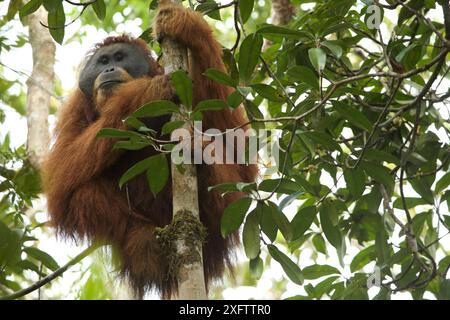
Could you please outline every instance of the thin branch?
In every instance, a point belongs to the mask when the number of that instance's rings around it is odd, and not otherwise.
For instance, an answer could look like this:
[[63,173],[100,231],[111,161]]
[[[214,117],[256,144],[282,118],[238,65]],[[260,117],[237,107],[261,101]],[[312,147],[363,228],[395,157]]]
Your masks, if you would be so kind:
[[413,176],[408,177],[404,180],[413,180],[415,179],[433,175],[440,171],[446,165],[450,159],[450,149],[449,152],[445,158],[439,166],[434,170],[428,172],[422,173],[418,173]]
[[406,8],[415,15],[419,18],[421,18],[430,28],[444,44],[448,44],[448,41],[443,37],[442,33],[438,30],[430,19],[425,16],[419,11],[414,9],[407,4],[401,0],[395,0],[396,2]]
[[234,10],[234,25],[236,32],[236,39],[235,43],[231,49],[229,50],[232,52],[234,52],[237,48],[239,44],[240,40],[241,34],[238,21],[239,9],[238,5],[236,4],[235,3]]
[[215,11],[219,10],[239,4],[238,3],[238,1],[233,1],[227,4],[219,5],[216,7],[211,9],[204,12],[205,15],[207,15]]
[[49,283],[58,277],[63,275],[64,272],[74,265],[78,263],[88,256],[102,245],[92,245],[83,251],[74,258],[64,265],[64,266],[33,284],[29,287],[18,291],[12,294],[6,296],[0,297],[0,300],[12,300],[20,298],[32,292],[37,290],[43,286]]
[[412,152],[414,147],[416,138],[418,133],[420,117],[422,103],[422,100],[431,87],[434,82],[437,78],[441,69],[445,62],[445,57],[444,55],[437,65],[433,73],[428,81],[419,94],[411,104],[411,108],[416,104],[416,112],[414,126],[412,130],[412,133],[408,148],[408,149],[402,158],[402,166],[404,165]]
[[53,93],[55,92],[53,92],[47,88],[46,88],[38,81],[37,81],[30,76],[32,75],[30,75],[25,72],[18,70],[12,68],[6,65],[2,62],[0,62],[0,65],[6,68],[19,75],[27,77],[28,81],[30,81],[41,89],[46,92],[54,98],[59,101],[61,101],[64,99],[60,96],[58,96]]
[[381,195],[382,193],[383,199],[383,204],[385,211],[387,211],[397,225],[401,227],[403,230],[405,227],[405,226],[402,221],[399,220],[395,214],[393,209],[390,204],[390,198],[384,185],[383,184],[379,184]]
[[448,40],[450,40],[450,5],[448,1],[440,1],[442,2],[438,2],[441,4],[443,11],[444,20],[445,32],[445,38]]
[[369,135],[365,144],[362,149],[360,154],[355,164],[352,168],[356,168],[358,166],[362,159],[366,150],[368,147],[376,131],[387,114],[389,109],[389,107],[394,99],[397,92],[400,86],[402,81],[400,80],[394,89],[382,112],[380,114]]
[[59,29],[63,29],[68,26],[72,24],[78,19],[79,19],[84,12],[88,7],[90,5],[91,5],[97,1],[98,0],[89,1],[91,2],[82,3],[78,3],[72,2],[68,0],[64,0],[67,2],[73,5],[77,6],[81,6],[83,7],[78,16],[68,23],[61,26],[54,26],[50,27],[50,26],[45,24],[42,22],[40,22],[41,25],[46,28],[52,30]]
[[82,3],[78,3],[68,0],[63,0],[66,2],[72,5],[77,6],[83,6],[85,7],[95,3],[96,1],[97,3],[97,0],[93,0],[88,2]]

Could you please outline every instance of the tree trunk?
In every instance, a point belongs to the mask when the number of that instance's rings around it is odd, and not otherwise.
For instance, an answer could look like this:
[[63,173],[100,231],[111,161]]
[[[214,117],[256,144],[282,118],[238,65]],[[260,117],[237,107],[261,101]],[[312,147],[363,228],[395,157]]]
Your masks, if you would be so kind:
[[[185,239],[181,239],[176,243],[178,255],[200,256],[200,260],[192,263],[191,262],[183,264],[179,270],[178,291],[178,295],[171,298],[176,299],[196,300],[207,299],[203,270],[201,241],[198,242],[195,248],[188,245]],[[173,213],[174,217],[189,213],[193,215],[200,222],[199,212],[197,174],[196,167],[194,164],[182,164],[183,173],[172,163],[171,167],[172,179],[173,201]],[[165,72],[170,73],[177,70],[188,70],[188,61],[187,50],[183,47],[167,38],[162,44],[162,50],[164,59]],[[182,120],[179,115],[173,115],[171,121]],[[195,249],[197,252],[187,252]],[[182,2],[174,0],[172,2]],[[176,137],[171,137],[173,141]],[[184,108],[184,106],[179,107]]]
[[27,136],[27,151],[32,165],[39,169],[44,155],[48,149],[50,139],[49,137],[48,120],[50,100],[54,81],[55,45],[47,29],[40,24],[41,21],[46,23],[47,19],[46,11],[42,7],[27,17],[27,21],[29,28],[29,38],[32,49],[33,61],[33,68],[31,76],[27,81],[27,100],[26,104],[28,133]]
[[277,25],[285,25],[289,23],[295,15],[295,7],[290,2],[290,0],[272,0],[271,12],[271,16],[272,24]]
[[[290,0],[272,0],[271,7],[271,23],[274,25],[285,25],[289,23],[295,15],[296,11],[294,5],[291,4]],[[263,47],[264,52],[267,48],[267,47],[271,45],[271,42],[265,39]]]

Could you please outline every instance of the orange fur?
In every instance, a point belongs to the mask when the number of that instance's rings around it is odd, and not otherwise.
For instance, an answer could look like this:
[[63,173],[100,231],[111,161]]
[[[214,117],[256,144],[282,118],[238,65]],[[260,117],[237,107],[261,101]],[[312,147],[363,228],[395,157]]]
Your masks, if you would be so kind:
[[[106,241],[115,247],[119,255],[122,274],[129,280],[137,295],[142,296],[148,289],[155,289],[167,298],[178,288],[167,279],[167,260],[160,252],[153,234],[154,228],[170,224],[172,217],[172,197],[170,181],[165,189],[154,198],[150,192],[144,175],[132,180],[121,191],[118,186],[118,180],[124,172],[137,162],[156,152],[152,149],[129,151],[112,150],[115,139],[95,138],[99,130],[107,127],[126,129],[122,120],[146,102],[174,98],[168,75],[160,75],[162,69],[149,57],[149,64],[153,74],[119,85],[101,107],[77,89],[65,106],[59,119],[56,131],[56,142],[48,156],[43,168],[44,189],[48,200],[48,210],[53,224],[61,235],[77,239],[86,239],[90,241]],[[191,76],[194,82],[194,103],[207,99],[225,99],[231,90],[206,78],[203,74],[207,68],[225,69],[221,57],[221,47],[214,38],[209,27],[200,14],[186,10],[179,6],[163,5],[155,22],[155,32],[158,37],[166,36],[184,44],[191,50]],[[208,186],[226,182],[254,181],[256,174],[256,166],[234,165],[198,165],[198,172],[200,213],[201,219],[208,231],[206,242],[203,249],[205,278],[207,283],[212,279],[221,278],[225,267],[231,265],[230,254],[238,239],[236,235],[223,240],[220,234],[220,219],[226,206],[242,195],[237,193],[222,198],[216,191],[208,192]],[[218,112],[207,112],[204,117],[203,129],[216,128],[222,130],[242,125],[246,120],[241,110],[225,110]],[[143,41],[124,36],[108,38],[94,49],[116,42],[131,43],[142,47]],[[155,119],[152,125],[159,128],[164,119]]]

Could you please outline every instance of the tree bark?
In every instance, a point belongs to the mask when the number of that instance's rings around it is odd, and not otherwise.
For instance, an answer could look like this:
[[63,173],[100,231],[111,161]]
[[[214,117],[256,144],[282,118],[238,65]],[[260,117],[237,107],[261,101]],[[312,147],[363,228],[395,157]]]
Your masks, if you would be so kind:
[[[296,11],[294,5],[288,0],[272,0],[271,7],[271,23],[274,25],[285,25],[289,23],[295,15]],[[264,40],[263,51],[265,51],[272,43],[266,39]]]
[[47,29],[42,26],[40,22],[46,23],[47,17],[45,10],[41,7],[35,13],[31,14],[27,17],[27,21],[29,28],[29,40],[32,48],[33,64],[33,69],[30,77],[27,81],[27,102],[26,102],[28,134],[27,135],[27,151],[32,165],[39,168],[43,158],[48,149],[50,139],[49,136],[48,119],[51,94],[53,90],[55,55],[56,47]]
[[295,9],[294,5],[291,4],[290,0],[272,0],[271,12],[271,16],[272,24],[277,25],[285,25],[289,23],[295,15]]
[[[185,240],[182,239],[176,242],[177,252],[180,256],[185,255],[195,256],[196,254],[200,257],[200,261],[186,263],[179,268],[178,295],[173,297],[173,299],[190,300],[196,300],[207,299],[204,277],[202,258],[202,251],[201,242],[198,243],[195,249],[187,244]],[[173,204],[173,213],[174,217],[189,212],[200,221],[199,213],[198,194],[197,172],[195,164],[182,164],[183,173],[182,174],[172,162],[171,166],[172,180]],[[169,39],[165,39],[162,44],[163,59],[166,73],[170,73],[177,70],[188,70],[188,56],[187,49],[174,42]],[[171,121],[183,120],[179,115],[173,115]],[[186,251],[193,250],[197,250],[197,253],[190,253]],[[171,2],[182,2],[174,0]],[[187,124],[184,128],[188,129]],[[175,139],[174,135],[171,140]],[[183,105],[179,107],[185,108]]]

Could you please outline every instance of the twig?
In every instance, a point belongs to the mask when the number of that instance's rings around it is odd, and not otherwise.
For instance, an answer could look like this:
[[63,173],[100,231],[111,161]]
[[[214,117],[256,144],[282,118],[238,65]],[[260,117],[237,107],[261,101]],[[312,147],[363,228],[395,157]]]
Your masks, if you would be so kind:
[[97,249],[103,245],[92,245],[83,251],[74,258],[64,265],[64,266],[33,284],[27,288],[18,291],[12,294],[6,296],[0,297],[0,300],[12,300],[17,299],[26,295],[36,290],[49,283],[53,280],[60,276],[71,267],[81,261],[92,253]]
[[77,6],[85,6],[85,7],[95,3],[96,1],[97,3],[97,0],[93,0],[88,2],[82,3],[78,3],[68,0],[66,0],[64,1],[72,5]]
[[440,1],[439,3],[441,4],[443,11],[444,20],[445,32],[445,37],[448,41],[450,38],[450,5],[448,1]]
[[93,4],[97,2],[97,0],[93,0],[85,3],[76,3],[69,0],[64,0],[68,3],[75,6],[80,6],[84,7],[81,10],[81,11],[78,16],[68,23],[61,26],[54,26],[50,27],[50,26],[45,24],[42,22],[39,23],[45,28],[53,30],[58,29],[63,29],[68,26],[72,24],[78,19],[79,19],[84,12],[88,7],[88,6]]
[[19,75],[25,76],[30,81],[41,89],[46,92],[54,98],[59,101],[62,101],[63,99],[62,97],[55,95],[52,91],[47,88],[45,88],[42,84],[31,77],[31,75],[29,75],[26,73],[22,71],[14,69],[8,66],[1,62],[0,61],[0,65],[6,68]]
[[380,114],[369,135],[366,142],[363,147],[359,156],[355,164],[352,168],[353,169],[357,167],[361,161],[363,157],[365,152],[369,145],[376,131],[387,114],[389,109],[389,107],[394,99],[397,92],[401,84],[401,80],[400,80],[394,89],[382,112]]
[[223,5],[219,5],[216,7],[211,9],[204,12],[205,15],[207,15],[215,11],[226,8],[231,6],[239,4],[238,3],[238,1],[233,1],[231,2]]
[[236,39],[235,43],[231,49],[229,50],[232,52],[234,52],[237,48],[239,44],[240,40],[241,34],[238,21],[239,12],[239,8],[237,4],[235,4],[234,9],[234,25],[236,32]]
[[405,227],[405,226],[402,221],[399,220],[395,214],[393,209],[390,204],[390,198],[384,185],[383,184],[379,184],[381,195],[382,193],[383,199],[383,204],[385,211],[387,211],[397,225],[401,227],[403,230]]
[[421,18],[430,28],[445,45],[447,42],[440,31],[434,26],[433,22],[421,13],[421,12],[414,9],[407,4],[401,0],[395,0],[396,2],[406,8],[419,18]]

